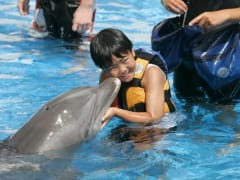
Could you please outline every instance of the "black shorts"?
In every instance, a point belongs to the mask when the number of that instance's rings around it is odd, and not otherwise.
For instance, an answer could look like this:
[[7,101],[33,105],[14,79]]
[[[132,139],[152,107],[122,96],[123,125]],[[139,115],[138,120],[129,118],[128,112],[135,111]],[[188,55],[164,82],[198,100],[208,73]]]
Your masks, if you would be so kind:
[[78,8],[79,4],[79,0],[76,1],[72,0],[41,0],[40,6],[43,9],[47,27],[48,32],[55,37],[66,39],[70,39],[78,37],[80,37],[80,34],[73,31],[72,30],[72,25],[73,15],[76,9]]

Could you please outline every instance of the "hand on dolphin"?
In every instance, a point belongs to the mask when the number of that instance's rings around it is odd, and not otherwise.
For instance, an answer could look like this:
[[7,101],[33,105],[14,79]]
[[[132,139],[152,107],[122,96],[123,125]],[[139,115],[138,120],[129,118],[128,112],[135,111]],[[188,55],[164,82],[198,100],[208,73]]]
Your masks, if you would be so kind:
[[116,107],[110,107],[106,112],[102,118],[102,127],[103,127],[108,123],[110,119],[114,116]]

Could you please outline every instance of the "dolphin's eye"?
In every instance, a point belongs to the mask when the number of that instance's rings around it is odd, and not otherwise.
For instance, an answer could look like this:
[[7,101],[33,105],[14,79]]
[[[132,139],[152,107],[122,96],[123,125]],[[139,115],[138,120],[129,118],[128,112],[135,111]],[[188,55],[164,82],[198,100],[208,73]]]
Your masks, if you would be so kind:
[[49,110],[49,106],[44,106],[44,110]]

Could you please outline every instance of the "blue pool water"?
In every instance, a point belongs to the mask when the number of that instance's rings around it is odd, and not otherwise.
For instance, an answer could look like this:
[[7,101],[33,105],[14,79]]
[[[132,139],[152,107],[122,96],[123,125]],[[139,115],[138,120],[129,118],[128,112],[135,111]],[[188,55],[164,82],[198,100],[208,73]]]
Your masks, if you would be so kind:
[[[147,179],[151,180],[160,179],[240,179],[240,173],[240,132],[240,103],[223,106],[203,103],[195,104],[187,103],[177,100],[173,91],[173,96],[179,111],[171,117],[177,119],[178,127],[175,131],[164,135],[159,141],[142,146],[137,146],[130,142],[118,143],[110,138],[111,129],[122,123],[120,119],[114,118],[97,136],[82,144],[73,153],[63,155],[57,158],[45,158],[34,155],[18,155],[0,154],[0,171],[1,179]],[[16,6],[16,0],[0,0],[1,4],[0,11],[0,139],[3,140],[15,132],[40,108],[48,101],[56,96],[73,88],[81,86],[97,86],[98,82],[99,69],[94,66],[89,56],[88,41],[81,44],[68,43],[55,39],[40,38],[29,29],[33,15],[34,0],[31,4],[31,14],[26,17],[19,16]],[[165,11],[158,0],[150,0],[140,1],[136,0],[126,1],[115,0],[117,1],[104,0],[97,2],[97,10],[95,28],[95,33],[106,27],[114,27],[123,30],[133,42],[136,48],[141,47],[150,49],[150,36],[152,27],[160,20],[171,15]]]

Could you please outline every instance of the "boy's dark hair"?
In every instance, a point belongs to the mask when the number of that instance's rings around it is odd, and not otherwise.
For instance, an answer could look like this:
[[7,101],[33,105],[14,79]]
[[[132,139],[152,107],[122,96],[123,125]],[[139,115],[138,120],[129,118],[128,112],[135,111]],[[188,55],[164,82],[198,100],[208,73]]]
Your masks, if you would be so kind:
[[112,55],[116,56],[117,57],[122,57],[122,55],[127,53],[132,50],[133,46],[132,42],[131,42],[125,34],[119,30],[111,28],[108,28],[101,31],[91,40],[90,49],[91,56],[95,64],[99,67],[103,69],[106,69],[112,65]]

